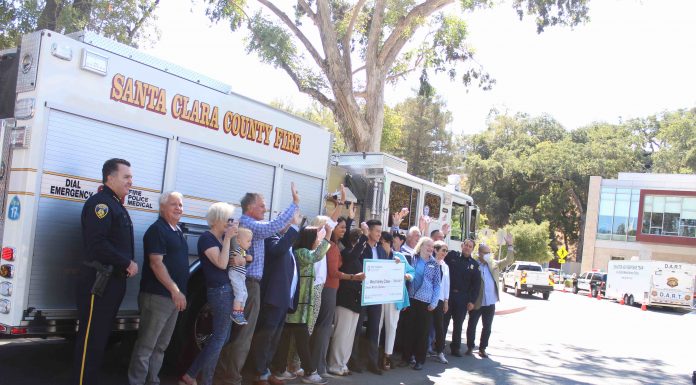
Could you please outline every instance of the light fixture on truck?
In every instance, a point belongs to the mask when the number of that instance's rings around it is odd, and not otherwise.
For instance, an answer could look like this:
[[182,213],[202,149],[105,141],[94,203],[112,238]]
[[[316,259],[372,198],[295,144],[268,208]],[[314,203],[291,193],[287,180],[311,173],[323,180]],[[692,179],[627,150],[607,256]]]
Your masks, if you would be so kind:
[[4,260],[9,261],[13,261],[14,257],[15,249],[11,247],[3,247],[2,249],[1,258]]
[[27,328],[25,327],[12,327],[10,331],[10,334],[17,335],[27,334]]
[[7,278],[13,278],[14,271],[13,270],[13,265],[7,264],[3,264],[1,265],[0,266],[0,277]]
[[10,141],[13,148],[28,148],[30,143],[31,137],[31,128],[27,126],[17,127],[13,128],[10,134]]
[[0,299],[0,313],[5,314],[9,314],[10,310],[10,301],[9,301],[5,299]]
[[81,68],[88,71],[104,76],[108,75],[107,74],[108,68],[108,58],[95,52],[83,49],[82,55]]
[[11,296],[12,294],[12,284],[9,282],[5,281],[0,283],[0,295],[7,297]]
[[35,110],[35,98],[24,98],[16,100],[15,105],[15,119],[24,120],[33,118]]
[[51,51],[52,55],[61,59],[69,61],[72,60],[72,49],[68,46],[60,45],[56,43],[54,43],[51,48]]

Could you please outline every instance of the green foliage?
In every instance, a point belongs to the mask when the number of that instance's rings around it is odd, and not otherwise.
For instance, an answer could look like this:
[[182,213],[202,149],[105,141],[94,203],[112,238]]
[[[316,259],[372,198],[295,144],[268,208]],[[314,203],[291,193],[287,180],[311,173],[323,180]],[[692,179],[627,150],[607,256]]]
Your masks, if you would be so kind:
[[44,1],[38,0],[0,0],[0,49],[17,46],[22,35],[40,29],[48,29],[65,34],[85,30],[95,32],[125,44],[137,47],[138,43],[157,40],[159,33],[155,25],[156,17],[153,12],[159,4],[159,0],[129,0],[123,1],[95,0],[48,0]]
[[446,126],[452,121],[451,113],[447,111],[444,100],[438,96],[416,96],[408,99],[396,105],[394,109],[397,115],[403,119],[402,134],[400,146],[396,146],[394,155],[400,156],[408,161],[408,171],[412,174],[439,184],[445,184],[447,175],[454,173],[456,169],[454,162],[455,152],[453,136]]
[[519,221],[540,223],[544,221],[549,223],[548,238],[553,242],[560,242],[567,247],[581,242],[590,176],[595,175],[605,178],[616,178],[619,172],[641,172],[692,173],[696,171],[696,109],[684,109],[632,120],[621,124],[596,123],[568,132],[550,116],[531,117],[525,114],[503,115],[493,111],[486,131],[465,138],[461,146],[464,151],[464,168],[467,175],[467,191],[487,216],[491,227],[496,229]]
[[[417,71],[444,72],[453,80],[460,78],[466,86],[475,84],[484,89],[490,89],[495,81],[473,58],[473,51],[468,43],[467,26],[461,15],[498,4],[490,0],[460,0],[461,14],[445,14],[441,11],[455,0],[411,0],[361,1],[334,0],[330,1],[302,1],[295,4],[291,13],[284,9],[287,5],[267,0],[260,0],[253,7],[244,0],[207,0],[207,14],[212,21],[228,21],[233,32],[247,27],[247,51],[257,53],[261,60],[283,70],[295,82],[299,91],[309,95],[333,112],[349,148],[354,151],[378,151],[383,128],[392,126],[393,122],[384,122],[384,88],[386,83],[403,80],[407,74]],[[539,32],[546,26],[559,25],[573,26],[588,20],[586,0],[513,0],[512,6],[521,15],[533,16]],[[386,143],[395,143],[396,137],[387,138]],[[431,173],[429,179],[440,178]],[[439,152],[445,145],[438,145]]]
[[328,129],[333,134],[333,141],[332,152],[335,153],[346,152],[347,150],[345,142],[332,113],[329,109],[315,102],[304,110],[295,108],[290,101],[286,102],[278,100],[274,100],[269,104],[273,107],[287,112],[315,123]]
[[540,224],[533,222],[522,222],[520,221],[506,227],[506,230],[512,234],[514,238],[515,260],[533,261],[543,263],[547,262],[553,259],[553,255],[549,245],[549,224],[546,220]]
[[652,171],[664,173],[696,173],[696,108],[689,110],[680,110],[672,112],[665,112],[658,118],[653,117],[658,126],[655,138],[660,145],[659,150],[653,153],[652,162]]

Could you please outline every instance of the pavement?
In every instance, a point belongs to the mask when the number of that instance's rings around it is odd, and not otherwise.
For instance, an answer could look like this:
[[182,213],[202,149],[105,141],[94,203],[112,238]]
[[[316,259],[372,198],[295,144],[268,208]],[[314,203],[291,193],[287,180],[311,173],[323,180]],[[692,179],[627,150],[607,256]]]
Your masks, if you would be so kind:
[[[369,373],[358,373],[345,377],[329,377],[329,384],[344,385],[458,385],[462,384],[505,385],[656,385],[691,384],[691,372],[696,369],[693,353],[696,341],[693,329],[696,312],[663,308],[651,308],[644,312],[638,307],[622,306],[611,300],[600,300],[557,290],[545,301],[538,295],[523,295],[518,298],[509,293],[502,293],[495,318],[487,358],[476,355],[460,357],[447,356],[449,363],[443,365],[429,358],[421,372],[407,368],[396,368],[379,376]],[[59,338],[0,340],[0,385],[68,385],[72,354],[72,342]],[[130,351],[116,345],[107,351],[100,385],[127,385],[126,373]],[[176,376],[166,372],[161,375],[162,385],[176,385]],[[301,380],[295,379],[287,385],[299,384]],[[481,327],[479,322],[477,342]]]

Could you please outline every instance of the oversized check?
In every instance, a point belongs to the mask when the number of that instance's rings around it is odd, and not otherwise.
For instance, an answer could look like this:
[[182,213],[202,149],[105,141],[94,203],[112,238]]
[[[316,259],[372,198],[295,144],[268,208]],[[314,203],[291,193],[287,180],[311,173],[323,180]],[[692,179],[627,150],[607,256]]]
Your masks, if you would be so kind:
[[393,260],[379,260],[365,259],[363,265],[363,271],[365,274],[365,279],[362,284],[362,295],[361,306],[399,302],[403,299],[404,277],[405,268],[403,263],[397,263]]

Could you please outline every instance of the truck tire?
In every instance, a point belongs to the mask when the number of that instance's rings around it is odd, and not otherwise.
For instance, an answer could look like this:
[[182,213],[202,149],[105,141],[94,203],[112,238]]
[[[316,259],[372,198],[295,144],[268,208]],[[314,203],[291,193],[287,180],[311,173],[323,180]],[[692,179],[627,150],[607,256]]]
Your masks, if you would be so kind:
[[574,294],[578,294],[579,291],[576,283],[574,286],[573,284],[573,292]]
[[592,288],[594,289],[591,289],[591,296],[593,297],[597,297],[598,295],[597,289],[596,288]]
[[628,295],[626,294],[624,294],[622,298],[623,298],[624,305],[628,305]]
[[634,306],[635,302],[634,304],[634,298],[631,294],[626,302],[626,304],[629,306]]
[[544,300],[548,300],[550,296],[550,292],[546,291],[548,292],[544,292],[543,291],[542,296]]
[[515,288],[515,294],[513,294],[517,297],[520,297],[521,296],[521,292],[522,292],[518,285],[516,283],[514,290]]

